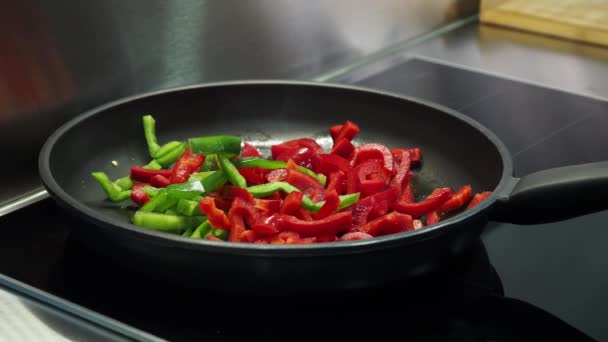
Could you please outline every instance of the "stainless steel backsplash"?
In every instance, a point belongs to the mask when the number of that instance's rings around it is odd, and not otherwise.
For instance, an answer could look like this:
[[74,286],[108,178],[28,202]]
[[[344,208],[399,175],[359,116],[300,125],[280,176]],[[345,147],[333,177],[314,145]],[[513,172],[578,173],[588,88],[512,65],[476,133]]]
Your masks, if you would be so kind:
[[41,145],[51,132],[68,119],[91,107],[110,100],[141,92],[204,82],[234,79],[277,78],[303,79],[352,62],[369,54],[427,32],[444,24],[477,13],[478,1],[460,0],[226,0],[97,0],[23,0],[3,3],[0,13],[0,151],[4,157],[5,166],[0,173],[0,184],[4,189],[0,194],[0,205],[18,196],[39,188],[36,165],[37,154]]

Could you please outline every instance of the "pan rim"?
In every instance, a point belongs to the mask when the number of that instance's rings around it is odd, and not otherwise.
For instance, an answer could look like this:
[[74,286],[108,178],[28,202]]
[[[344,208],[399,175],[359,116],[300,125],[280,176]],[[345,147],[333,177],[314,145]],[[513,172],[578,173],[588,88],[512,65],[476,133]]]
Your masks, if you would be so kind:
[[[299,257],[361,253],[368,252],[370,247],[380,249],[400,246],[431,238],[437,234],[442,234],[466,220],[487,210],[501,197],[513,178],[512,174],[513,170],[512,160],[505,144],[489,129],[477,121],[455,110],[433,102],[393,92],[360,86],[348,85],[327,82],[269,79],[267,80],[241,80],[201,83],[191,85],[167,88],[137,94],[120,98],[94,107],[78,115],[64,123],[47,138],[40,151],[38,161],[39,173],[44,186],[52,197],[90,223],[112,229],[122,229],[140,239],[146,239],[152,242],[187,249],[203,249],[208,252],[273,257]],[[412,102],[440,111],[444,114],[452,116],[482,133],[496,148],[502,160],[502,174],[499,182],[488,198],[475,207],[436,224],[421,229],[377,237],[368,240],[340,241],[315,244],[287,245],[247,244],[226,241],[221,243],[202,239],[194,239],[143,228],[128,222],[120,222],[110,219],[77,200],[62,189],[55,180],[50,167],[50,156],[57,141],[67,132],[82,122],[96,115],[100,115],[112,108],[134,101],[166,94],[197,89],[240,86],[257,85],[296,86],[339,89],[360,92]]]

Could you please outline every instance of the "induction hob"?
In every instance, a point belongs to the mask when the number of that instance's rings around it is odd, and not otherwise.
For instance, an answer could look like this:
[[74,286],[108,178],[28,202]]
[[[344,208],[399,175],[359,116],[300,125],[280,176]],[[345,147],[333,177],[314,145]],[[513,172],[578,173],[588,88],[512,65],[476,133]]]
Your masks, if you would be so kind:
[[[601,265],[575,260],[531,260],[522,266],[522,256],[539,254],[541,258],[555,248],[555,238],[519,240],[516,232],[525,231],[554,236],[578,228],[570,226],[572,221],[539,227],[513,229],[512,225],[491,223],[489,231],[471,252],[455,262],[456,266],[422,278],[365,291],[330,293],[308,293],[295,297],[260,293],[258,297],[230,293],[196,293],[177,284],[163,284],[127,272],[82,249],[71,237],[71,231],[84,223],[66,215],[50,198],[0,218],[4,238],[0,242],[0,273],[165,339],[172,340],[287,340],[334,337],[339,338],[363,337],[382,338],[393,336],[403,339],[450,341],[470,340],[483,341],[539,340],[557,336],[571,340],[608,337],[608,329],[599,325],[571,318],[568,314],[581,312],[606,315],[604,296],[594,293],[596,301],[576,301],[588,297],[590,292],[560,290],[564,286],[553,283],[555,262],[561,262],[560,274],[569,279],[569,273],[577,276],[576,280],[602,284],[607,276],[593,272],[585,275],[585,269],[594,270]],[[413,59],[396,65],[374,75],[357,78],[357,71],[336,81],[383,89],[433,101],[463,112],[490,128],[504,141],[514,157],[516,176],[549,167],[608,159],[607,138],[601,127],[608,127],[607,106],[604,102],[417,59]],[[593,249],[602,236],[593,235],[608,219],[608,211],[585,217],[587,238],[565,245],[571,248],[562,255],[578,255],[576,251],[595,252],[598,258],[608,260],[608,251]],[[544,285],[544,291],[536,291],[537,281]],[[556,294],[546,299],[547,293]]]

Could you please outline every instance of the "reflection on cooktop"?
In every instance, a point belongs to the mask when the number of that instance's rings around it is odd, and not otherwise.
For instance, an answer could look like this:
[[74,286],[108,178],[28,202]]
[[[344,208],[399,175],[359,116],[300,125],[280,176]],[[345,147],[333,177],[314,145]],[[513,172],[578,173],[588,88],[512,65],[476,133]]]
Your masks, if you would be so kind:
[[528,84],[482,74],[414,58],[366,78],[359,79],[356,72],[346,76],[348,83],[355,83],[362,86],[385,90],[429,100],[457,110],[473,118],[494,132],[507,146],[514,160],[515,177],[548,168],[590,162],[608,160],[608,135],[604,132],[608,124],[608,102],[598,100]]

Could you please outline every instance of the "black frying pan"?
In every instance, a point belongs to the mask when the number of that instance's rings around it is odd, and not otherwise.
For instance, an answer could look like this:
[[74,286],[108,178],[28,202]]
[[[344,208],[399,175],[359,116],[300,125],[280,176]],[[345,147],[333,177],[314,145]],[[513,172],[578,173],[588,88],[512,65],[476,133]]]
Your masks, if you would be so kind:
[[[452,110],[419,100],[366,89],[336,85],[296,82],[255,82],[223,83],[188,87],[141,95],[111,103],[82,114],[59,128],[43,146],[39,161],[40,173],[46,189],[64,207],[92,224],[83,224],[75,231],[86,245],[115,260],[116,264],[163,279],[199,287],[254,289],[262,288],[305,289],[356,288],[416,275],[447,265],[479,238],[488,218],[524,224],[557,220],[608,208],[608,161],[543,171],[518,179],[512,177],[512,161],[503,143],[490,131],[469,118]],[[264,149],[278,141],[305,136],[313,137],[328,148],[328,127],[349,119],[358,123],[362,130],[358,142],[380,142],[392,147],[421,147],[425,162],[413,180],[418,196],[426,195],[433,187],[470,184],[475,191],[493,190],[493,195],[473,209],[423,229],[368,240],[304,245],[263,245],[223,243],[185,238],[149,230],[132,225],[129,219],[129,209],[107,202],[104,194],[89,174],[96,170],[105,171],[114,179],[128,174],[130,165],[147,163],[148,157],[140,117],[148,112],[156,117],[159,140],[166,141],[204,135],[235,134]],[[120,162],[118,167],[111,166],[112,159]]]

